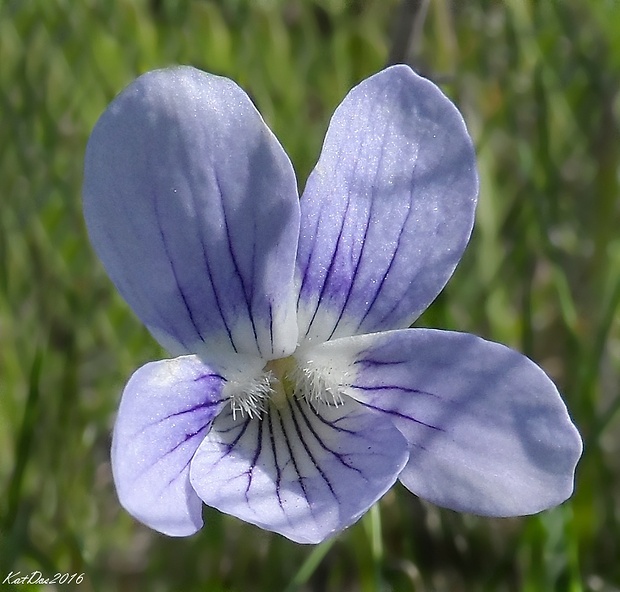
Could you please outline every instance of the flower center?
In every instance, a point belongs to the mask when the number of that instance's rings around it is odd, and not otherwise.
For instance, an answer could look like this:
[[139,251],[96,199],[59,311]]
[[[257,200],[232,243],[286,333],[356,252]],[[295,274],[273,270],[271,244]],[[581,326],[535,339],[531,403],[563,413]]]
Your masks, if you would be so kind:
[[272,360],[267,363],[258,377],[232,381],[229,386],[229,393],[233,418],[246,415],[251,418],[261,417],[269,403],[278,408],[288,405],[291,397],[304,400],[316,410],[322,405],[339,406],[344,403],[344,391],[346,372],[338,371],[330,364],[323,364],[306,357],[302,359],[298,355]]

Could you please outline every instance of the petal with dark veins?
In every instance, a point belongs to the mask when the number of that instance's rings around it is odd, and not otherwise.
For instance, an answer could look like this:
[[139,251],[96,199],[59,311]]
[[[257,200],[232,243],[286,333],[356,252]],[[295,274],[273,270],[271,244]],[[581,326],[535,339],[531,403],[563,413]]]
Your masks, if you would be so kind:
[[419,496],[440,506],[481,515],[508,516],[532,514],[559,504],[573,492],[575,467],[582,450],[581,439],[555,386],[542,369],[526,357],[504,346],[467,334],[426,329],[408,329],[340,339],[315,348],[315,360],[339,359],[353,368],[346,392],[367,408],[380,412],[394,423],[409,441],[410,459],[400,476],[401,483]]
[[120,501],[129,513],[148,526],[169,536],[187,536],[202,528],[201,501],[191,487],[189,477],[189,464],[196,450],[209,431],[213,420],[227,402],[221,391],[226,380],[218,373],[191,355],[147,364],[134,373],[124,390],[113,434],[112,453],[113,476]]
[[364,81],[350,92],[333,115],[318,163],[309,178],[301,200],[301,230],[297,261],[296,281],[299,292],[299,312],[300,342],[319,343],[333,338],[408,327],[438,294],[452,274],[468,242],[473,224],[478,188],[474,149],[462,117],[454,105],[434,84],[402,65],[388,68]]
[[191,464],[190,477],[192,486],[205,503],[227,513],[301,543],[317,543],[339,532],[360,518],[395,482],[408,457],[406,441],[389,420],[346,397],[347,402],[337,407],[321,404],[315,409],[304,400],[290,399],[277,407],[272,404],[261,419],[233,419],[232,414],[225,411],[214,423],[211,431],[199,448]]
[[243,90],[230,80],[186,67],[149,72],[136,80],[113,101],[96,124],[87,146],[84,176],[84,213],[92,244],[123,297],[156,338],[173,356],[190,353],[206,355],[240,353],[270,359],[291,354],[297,342],[293,277],[300,218],[295,173],[286,154]]

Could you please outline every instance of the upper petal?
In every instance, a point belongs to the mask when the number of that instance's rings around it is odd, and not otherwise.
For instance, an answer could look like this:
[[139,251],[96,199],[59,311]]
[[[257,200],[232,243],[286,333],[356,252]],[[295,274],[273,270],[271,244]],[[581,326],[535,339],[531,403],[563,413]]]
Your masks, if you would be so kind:
[[319,161],[309,178],[301,201],[302,221],[297,263],[300,337],[318,341],[350,335],[409,326],[437,295],[450,277],[468,241],[473,223],[478,187],[474,150],[462,117],[450,100],[431,82],[418,76],[408,66],[393,66],[367,79],[349,93],[332,117]]
[[297,339],[293,288],[293,271],[299,224],[299,209],[295,177],[290,161],[242,89],[229,80],[186,67],[148,72],[129,85],[111,104],[95,126],[86,151],[84,187],[84,210],[91,241],[121,294],[162,345],[175,354],[225,351],[258,355],[268,359],[292,352]]
[[192,355],[147,364],[134,373],[124,390],[113,434],[112,453],[112,470],[120,502],[133,516],[153,529],[172,536],[187,536],[199,530],[203,524],[201,514],[202,503],[191,487],[189,480],[189,463],[197,448],[209,430],[212,422],[227,400],[222,394],[223,377]]
[[418,495],[441,506],[482,515],[503,516],[532,514],[563,502],[573,491],[575,466],[582,452],[581,440],[553,383],[539,367],[526,357],[504,346],[466,334],[423,329],[409,329],[341,339],[317,347],[323,356],[348,358],[353,369],[347,392],[369,408],[383,411],[403,433],[411,446],[410,460],[399,477],[405,486]]
[[288,400],[277,407],[272,404],[263,419],[233,419],[232,413],[223,412],[216,420],[211,431],[198,450],[191,464],[190,479],[195,490],[206,504],[301,543],[317,543],[340,531],[354,522],[393,485],[408,457],[407,442],[389,420],[365,409],[358,403],[348,398],[340,407],[322,405],[316,410],[301,399]]

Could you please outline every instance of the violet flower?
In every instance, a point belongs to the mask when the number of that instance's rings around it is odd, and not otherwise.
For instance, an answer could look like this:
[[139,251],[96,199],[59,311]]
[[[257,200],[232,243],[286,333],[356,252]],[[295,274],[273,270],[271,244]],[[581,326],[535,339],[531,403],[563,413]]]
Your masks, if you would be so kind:
[[113,435],[112,469],[121,504],[135,517],[155,530],[174,536],[190,535],[202,527],[202,503],[304,544],[322,541],[357,521],[398,479],[410,491],[442,507],[489,516],[526,515],[557,505],[570,496],[582,442],[553,383],[537,365],[512,349],[467,334],[409,327],[444,287],[466,247],[473,224],[478,188],[474,149],[460,113],[435,85],[402,66],[393,66],[367,79],[349,93],[333,115],[319,160],[299,201],[291,162],[246,95],[233,81],[186,67],[149,72],[136,80],[113,101],[94,128],[85,156],[84,209],[90,237],[114,284],[151,333],[175,358],[146,364],[131,377],[123,393]]

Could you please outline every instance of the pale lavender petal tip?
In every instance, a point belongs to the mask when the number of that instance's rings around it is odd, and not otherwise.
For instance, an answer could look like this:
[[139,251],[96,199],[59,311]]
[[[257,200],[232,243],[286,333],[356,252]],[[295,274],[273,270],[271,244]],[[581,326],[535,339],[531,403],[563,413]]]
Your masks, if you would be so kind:
[[211,423],[225,403],[222,393],[223,377],[192,356],[146,364],[134,373],[124,391],[113,434],[112,455],[112,469],[117,492],[121,503],[130,514],[153,529],[171,536],[188,536],[202,527],[202,502],[191,487],[189,479],[189,463],[199,445],[210,429]]

